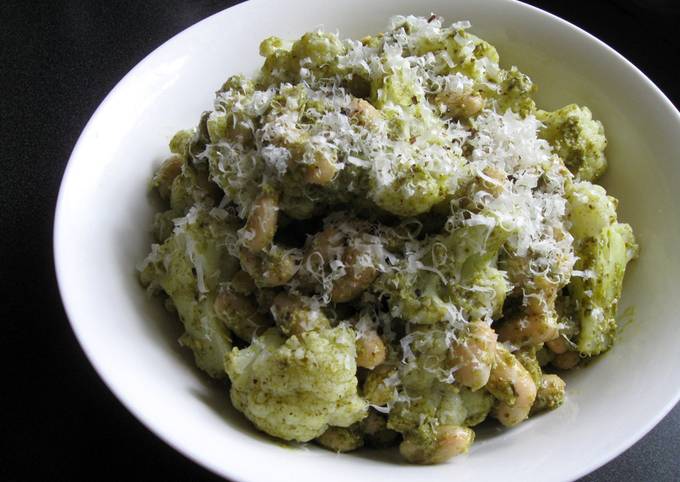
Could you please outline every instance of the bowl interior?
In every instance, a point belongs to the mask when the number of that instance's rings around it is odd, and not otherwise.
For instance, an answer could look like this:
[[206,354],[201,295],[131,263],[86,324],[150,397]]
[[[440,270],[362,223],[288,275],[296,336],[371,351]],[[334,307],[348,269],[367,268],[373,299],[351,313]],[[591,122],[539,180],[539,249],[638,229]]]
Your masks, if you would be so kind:
[[[346,480],[348,472],[356,480],[421,480],[524,479],[540,472],[546,480],[571,479],[598,467],[637,440],[672,407],[679,394],[680,353],[675,340],[677,288],[674,281],[680,278],[680,260],[673,252],[680,235],[680,217],[674,214],[680,170],[676,157],[680,150],[679,115],[662,94],[631,65],[595,39],[564,22],[524,4],[499,0],[432,0],[425,5],[412,0],[350,1],[334,2],[253,0],[204,20],[163,45],[126,76],[95,113],[74,150],[62,185],[55,226],[55,257],[64,303],[80,343],[105,381],[135,415],[170,444],[216,472],[237,480]],[[603,183],[620,201],[620,219],[632,224],[642,248],[641,257],[630,269],[620,307],[627,323],[614,349],[591,366],[568,376],[568,400],[559,410],[536,417],[511,430],[483,428],[469,454],[441,466],[417,467],[403,465],[393,453],[362,452],[340,456],[313,447],[284,445],[256,432],[230,405],[225,384],[209,380],[193,367],[191,355],[176,344],[181,327],[155,300],[148,300],[136,280],[135,265],[146,255],[150,242],[149,228],[154,210],[147,192],[147,181],[167,152],[167,143],[176,130],[195,125],[202,111],[211,107],[212,94],[231,73],[253,73],[260,65],[258,42],[271,34],[291,39],[318,26],[355,38],[382,30],[391,14],[429,14],[432,10],[450,20],[471,19],[473,31],[497,47],[504,65],[516,64],[539,85],[538,103],[549,110],[573,102],[587,105],[606,127],[610,167]]]

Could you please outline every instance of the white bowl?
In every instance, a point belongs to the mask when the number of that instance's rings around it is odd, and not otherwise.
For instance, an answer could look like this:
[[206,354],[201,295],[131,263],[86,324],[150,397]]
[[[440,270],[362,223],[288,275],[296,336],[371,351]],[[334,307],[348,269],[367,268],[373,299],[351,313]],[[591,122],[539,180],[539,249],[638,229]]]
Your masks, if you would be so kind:
[[[135,67],[105,99],[84,130],[71,156],[60,191],[54,234],[56,268],[64,304],[77,337],[100,376],[135,416],[173,447],[217,473],[240,481],[332,481],[495,480],[568,480],[590,472],[630,446],[655,425],[680,398],[680,350],[678,344],[680,257],[676,254],[680,233],[680,218],[676,210],[680,200],[680,116],[666,97],[636,68],[599,40],[558,18],[521,3],[499,0],[378,0],[345,0],[341,2],[254,0],[212,16],[171,39]],[[516,64],[539,84],[538,103],[549,109],[573,102],[588,105],[607,128],[610,168],[604,184],[620,201],[620,217],[633,225],[643,251],[630,270],[621,307],[635,307],[635,316],[612,351],[591,366],[568,377],[567,402],[557,410],[532,419],[513,429],[481,433],[469,454],[441,466],[406,466],[388,453],[362,452],[340,456],[314,447],[287,448],[256,432],[230,405],[225,385],[210,381],[193,367],[191,356],[176,343],[181,327],[155,302],[149,301],[137,282],[134,266],[148,252],[153,209],[147,197],[147,180],[166,153],[168,140],[176,130],[196,124],[202,110],[210,108],[213,93],[231,73],[253,73],[260,65],[258,42],[271,34],[291,39],[320,25],[355,38],[382,30],[390,15],[411,13],[427,15],[433,10],[448,21],[471,19],[473,31],[497,46],[504,64]]]

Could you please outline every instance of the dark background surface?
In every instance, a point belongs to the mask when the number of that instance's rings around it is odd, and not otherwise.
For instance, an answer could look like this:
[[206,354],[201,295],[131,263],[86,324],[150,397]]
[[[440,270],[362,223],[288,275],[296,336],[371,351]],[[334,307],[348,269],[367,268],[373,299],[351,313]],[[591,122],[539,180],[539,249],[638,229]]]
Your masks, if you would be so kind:
[[[0,419],[0,480],[183,480],[210,481],[218,478],[177,453],[145,428],[124,409],[96,375],[73,336],[61,306],[54,275],[51,238],[54,207],[61,177],[76,139],[98,105],[124,74],[163,42],[190,25],[237,2],[211,0],[81,1],[24,2],[0,0],[0,157],[2,172],[0,179],[0,286],[3,330],[0,340],[3,357],[0,398],[4,406]],[[639,67],[679,106],[680,86],[678,82],[680,5],[670,0],[572,2],[528,1],[581,27],[608,43]],[[680,406],[676,407],[653,431],[621,456],[582,480],[591,481],[680,480]]]

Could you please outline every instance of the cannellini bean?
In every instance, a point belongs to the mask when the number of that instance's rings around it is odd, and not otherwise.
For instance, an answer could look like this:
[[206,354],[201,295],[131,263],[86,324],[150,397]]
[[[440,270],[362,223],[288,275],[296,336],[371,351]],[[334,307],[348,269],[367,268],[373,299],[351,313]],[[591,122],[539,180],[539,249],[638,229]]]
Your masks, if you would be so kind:
[[362,426],[362,431],[366,434],[375,434],[382,430],[386,429],[387,424],[385,417],[373,410],[369,410],[369,412],[366,418],[362,420],[361,424]]
[[490,193],[492,196],[497,197],[504,192],[505,188],[504,184],[506,183],[507,179],[506,174],[502,171],[492,166],[488,166],[483,169],[484,178],[480,176],[481,180],[480,184],[483,190]]
[[457,368],[454,375],[457,382],[474,390],[481,388],[487,383],[495,357],[496,345],[498,336],[488,324],[482,321],[477,321],[469,324],[469,332],[453,344],[450,350],[450,359],[452,366]]
[[511,317],[503,322],[498,328],[499,340],[504,342],[508,341],[517,346],[537,345],[554,339],[559,336],[559,328],[557,320],[557,315],[554,308],[557,289],[556,285],[547,281],[542,277],[538,277],[534,280],[540,291],[536,293],[526,297],[526,307],[523,313]]
[[383,448],[395,445],[399,437],[399,433],[393,430],[387,428],[387,421],[385,416],[373,410],[369,410],[367,417],[361,421],[361,427],[366,445],[376,448]]
[[309,244],[302,264],[305,275],[309,278],[318,270],[327,270],[330,263],[337,259],[344,265],[345,273],[342,277],[333,280],[331,295],[332,302],[340,303],[347,302],[356,298],[368,288],[376,278],[378,274],[377,270],[370,264],[371,258],[370,253],[359,247],[345,247],[349,244],[346,233],[331,225],[315,235]]
[[353,426],[348,428],[338,427],[330,427],[320,436],[316,440],[320,445],[330,450],[341,453],[342,452],[347,452],[358,449],[364,445],[364,441],[361,433],[359,429]]
[[256,252],[263,250],[270,245],[276,233],[279,207],[278,202],[278,195],[274,194],[268,194],[262,193],[254,202],[245,226],[242,232],[243,245],[251,251]]
[[467,452],[474,438],[474,433],[471,429],[464,427],[449,425],[442,425],[437,428],[436,437],[435,441],[431,443],[422,443],[419,436],[411,434],[406,434],[399,448],[401,455],[408,461],[412,463],[423,464],[434,464],[441,463],[457,455]]
[[483,98],[479,95],[465,95],[461,100],[459,104],[459,111],[462,116],[466,117],[470,117],[476,114],[484,108],[485,102]]
[[184,161],[180,155],[173,155],[165,160],[160,166],[153,177],[153,183],[157,188],[162,199],[169,199],[172,182],[181,172]]
[[555,354],[544,345],[544,346],[536,350],[536,358],[538,362],[540,367],[542,368],[549,364],[552,360],[554,358]]
[[564,400],[566,383],[560,377],[554,374],[543,374],[539,386],[538,386],[536,399],[532,408],[532,412],[543,410],[551,410],[556,408],[562,404]]
[[278,292],[276,288],[260,288],[255,291],[254,296],[256,300],[259,311],[264,312],[270,312],[272,307],[274,298],[277,296]]
[[352,248],[348,248],[345,252],[343,259],[345,265],[346,273],[342,278],[334,281],[331,298],[334,302],[338,303],[350,301],[357,297],[371,285],[376,278],[378,274],[377,270],[371,266],[361,266],[359,263],[362,254],[359,250]]
[[299,335],[305,332],[321,328],[330,326],[329,320],[320,309],[314,309],[307,304],[303,299],[295,295],[283,292],[278,294],[274,299],[272,304],[271,311],[277,324],[286,336]]
[[214,302],[214,309],[216,314],[232,332],[245,341],[250,341],[256,335],[262,332],[273,323],[258,311],[254,302],[246,296],[222,289],[217,295]]
[[262,261],[261,257],[245,248],[239,249],[239,257],[241,268],[255,280],[259,280],[261,276],[262,270]]
[[397,370],[395,367],[387,364],[383,364],[376,367],[368,373],[362,387],[363,397],[373,404],[379,406],[384,406],[394,399],[396,393],[395,387],[387,384],[385,380],[396,374]]
[[303,263],[304,267],[311,263],[313,265],[320,262],[324,264],[330,262],[334,255],[341,252],[341,244],[343,240],[343,235],[334,226],[328,226],[313,237],[305,256]]
[[369,35],[366,35],[360,39],[360,41],[363,45],[367,45],[372,39],[373,37]]
[[325,185],[331,182],[337,171],[337,166],[334,160],[330,157],[335,154],[318,151],[315,156],[315,163],[309,166],[305,177],[305,181],[311,184],[321,185]]
[[460,119],[471,117],[473,116],[483,109],[485,105],[484,99],[480,95],[472,93],[464,93],[444,92],[436,96],[435,102],[446,105],[446,112],[449,116]]
[[514,426],[527,418],[537,395],[537,388],[530,374],[514,356],[501,345],[497,345],[496,362],[491,372],[487,388],[498,400],[494,413],[495,417],[505,426]]
[[291,251],[287,251],[274,246],[270,252],[253,253],[247,249],[243,248],[239,251],[239,257],[242,269],[248,273],[252,278],[257,286],[262,287],[273,287],[285,285],[296,273],[299,268],[297,252]]
[[252,294],[255,290],[256,286],[253,279],[247,272],[240,270],[232,277],[229,283],[232,290],[239,294],[248,295]]
[[294,295],[286,292],[281,292],[274,297],[272,304],[272,311],[275,312],[275,319],[280,315],[284,316],[295,309],[297,309],[301,306],[303,306],[303,303],[299,296]]
[[373,369],[384,362],[386,355],[386,348],[384,343],[381,338],[375,330],[371,330],[364,333],[358,338],[356,343],[357,347],[357,353],[356,362],[358,366],[369,369]]
[[569,347],[567,342],[563,337],[559,337],[552,340],[546,342],[546,346],[554,353],[559,355],[564,353],[568,351]]
[[572,369],[577,366],[580,360],[579,353],[574,351],[567,351],[563,353],[556,355],[551,362],[552,365],[557,368],[563,370],[568,370]]
[[518,315],[502,322],[498,329],[499,339],[504,342],[508,341],[517,346],[536,345],[556,338],[559,334],[559,329],[556,321],[553,316],[546,313],[540,313],[538,314]]
[[374,125],[379,118],[380,114],[376,108],[366,100],[356,98],[351,101],[349,108],[349,116],[358,120],[361,125]]

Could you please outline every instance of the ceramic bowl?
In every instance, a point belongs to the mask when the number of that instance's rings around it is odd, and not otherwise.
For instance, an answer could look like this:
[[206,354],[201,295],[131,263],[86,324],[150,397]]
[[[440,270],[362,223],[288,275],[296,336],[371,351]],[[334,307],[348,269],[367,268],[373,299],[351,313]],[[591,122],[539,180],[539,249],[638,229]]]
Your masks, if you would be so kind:
[[[594,37],[555,16],[518,2],[498,0],[345,0],[341,2],[252,0],[207,18],[166,42],[127,74],[96,110],[74,149],[63,180],[56,213],[54,243],[57,275],[65,307],[77,337],[93,365],[112,391],[139,420],[174,448],[217,473],[236,481],[281,481],[316,482],[494,480],[570,480],[590,472],[622,452],[645,434],[673,407],[680,395],[680,352],[678,348],[680,257],[676,254],[680,233],[680,161],[680,115],[659,89],[628,61]],[[412,466],[402,463],[394,452],[361,452],[339,455],[311,446],[287,447],[259,433],[230,406],[226,385],[211,381],[194,367],[191,355],[177,344],[181,326],[156,301],[148,299],[136,280],[135,266],[148,252],[153,209],[146,183],[167,152],[168,140],[177,129],[194,126],[203,110],[210,108],[214,92],[231,73],[253,74],[261,64],[257,43],[271,34],[290,39],[319,26],[355,38],[381,31],[393,14],[429,15],[432,10],[449,21],[469,19],[474,32],[497,47],[504,65],[516,64],[539,85],[538,103],[548,110],[573,102],[589,106],[606,127],[610,167],[603,184],[620,200],[620,219],[633,225],[642,249],[640,259],[631,266],[620,306],[628,322],[615,347],[593,365],[569,375],[566,402],[562,407],[507,430],[489,428],[481,431],[469,454],[435,466]]]

